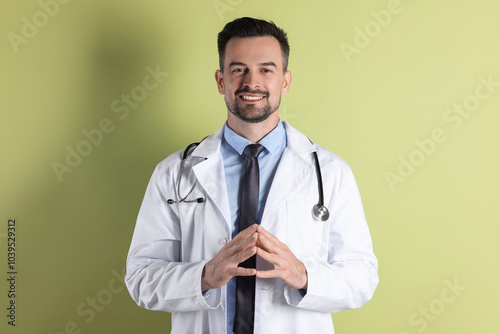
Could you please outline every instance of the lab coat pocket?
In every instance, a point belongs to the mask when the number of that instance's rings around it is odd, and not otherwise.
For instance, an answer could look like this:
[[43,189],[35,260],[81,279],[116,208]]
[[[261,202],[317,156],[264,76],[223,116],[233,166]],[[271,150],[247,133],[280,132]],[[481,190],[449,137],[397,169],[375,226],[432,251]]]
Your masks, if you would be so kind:
[[326,223],[315,219],[312,214],[312,208],[317,202],[317,194],[298,193],[290,196],[287,200],[287,244],[294,254],[302,261],[315,260],[325,260],[327,256],[327,236],[325,233]]

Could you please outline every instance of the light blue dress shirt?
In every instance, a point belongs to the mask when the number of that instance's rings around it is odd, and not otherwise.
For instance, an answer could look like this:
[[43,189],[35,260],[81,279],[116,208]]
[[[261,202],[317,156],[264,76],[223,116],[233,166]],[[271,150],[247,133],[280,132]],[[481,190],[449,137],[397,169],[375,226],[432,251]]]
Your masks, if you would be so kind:
[[[234,238],[239,232],[238,225],[238,220],[240,208],[240,199],[239,194],[241,179],[246,168],[246,159],[242,154],[246,146],[253,143],[252,142],[238,135],[228,127],[226,123],[220,149],[224,164],[225,178],[231,214],[232,237]],[[265,147],[258,158],[259,166],[259,198],[258,223],[260,224],[266,201],[277,167],[286,144],[286,132],[281,120],[280,120],[277,126],[265,137],[258,142]],[[233,334],[233,330],[235,305],[236,281],[233,277],[227,284],[227,334]]]

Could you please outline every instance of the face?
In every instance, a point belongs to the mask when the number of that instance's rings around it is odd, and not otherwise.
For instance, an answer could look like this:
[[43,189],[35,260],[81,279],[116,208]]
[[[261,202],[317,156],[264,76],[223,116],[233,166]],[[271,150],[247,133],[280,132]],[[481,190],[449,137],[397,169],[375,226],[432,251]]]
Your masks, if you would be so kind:
[[283,61],[281,49],[278,41],[271,36],[263,37],[241,38],[231,38],[226,46],[224,65],[224,71],[216,70],[216,77],[219,93],[224,95],[228,111],[228,120],[234,118],[239,121],[250,123],[259,123],[268,120],[272,115],[274,120],[279,118],[277,111],[281,100],[281,94],[287,94],[291,80],[291,73],[283,70]]

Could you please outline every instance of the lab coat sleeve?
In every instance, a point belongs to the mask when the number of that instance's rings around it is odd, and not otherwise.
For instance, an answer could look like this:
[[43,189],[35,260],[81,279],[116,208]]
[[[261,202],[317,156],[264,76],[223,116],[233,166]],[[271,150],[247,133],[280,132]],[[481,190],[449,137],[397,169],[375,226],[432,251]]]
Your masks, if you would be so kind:
[[301,259],[305,266],[308,274],[308,282],[307,291],[305,295],[298,290],[287,286],[285,290],[285,297],[290,306],[324,312],[337,312],[345,310],[359,308],[371,299],[378,283],[378,263],[373,251],[372,241],[364,213],[358,188],[352,172],[347,163],[339,158],[341,163],[340,174],[336,177],[341,179],[340,186],[334,187],[330,201],[331,222],[327,226],[328,241],[325,246],[321,246],[328,255],[328,261],[320,261],[315,258]]
[[167,197],[164,187],[169,187],[173,198],[174,190],[174,177],[165,171],[161,164],[155,169],[148,186],[139,213],[127,260],[127,273],[125,279],[126,285],[132,298],[138,305],[147,309],[174,312],[193,311],[217,308],[220,303],[220,289],[212,290],[204,296],[201,290],[201,278],[203,269],[208,260],[204,260],[192,262],[181,262],[181,231],[180,222],[174,205],[167,204]]

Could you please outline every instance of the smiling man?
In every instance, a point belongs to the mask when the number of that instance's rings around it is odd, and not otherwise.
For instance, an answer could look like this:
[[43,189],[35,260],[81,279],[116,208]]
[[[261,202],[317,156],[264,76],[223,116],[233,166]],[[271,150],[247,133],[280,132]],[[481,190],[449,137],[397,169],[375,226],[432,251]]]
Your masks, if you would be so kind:
[[128,257],[126,283],[132,298],[141,306],[149,309],[172,312],[172,333],[334,333],[331,313],[360,307],[370,300],[378,283],[377,263],[357,186],[350,168],[340,157],[314,143],[279,117],[280,96],[288,93],[292,78],[288,65],[289,47],[286,33],[271,22],[249,18],[241,18],[228,23],[218,35],[219,67],[215,74],[219,94],[223,94],[227,110],[227,121],[222,128],[202,141],[172,155],[158,165],[148,186],[139,214]]
[[[220,64],[221,70],[216,70],[216,79],[218,84],[219,92],[225,96],[225,101],[229,112],[228,119],[241,120],[243,124],[264,122],[276,125],[279,117],[277,113],[281,100],[281,94],[287,94],[291,79],[291,73],[287,71],[282,57],[279,43],[276,38],[269,36],[258,38],[233,38],[228,41],[222,57],[227,60]],[[271,120],[267,119],[272,116]]]

